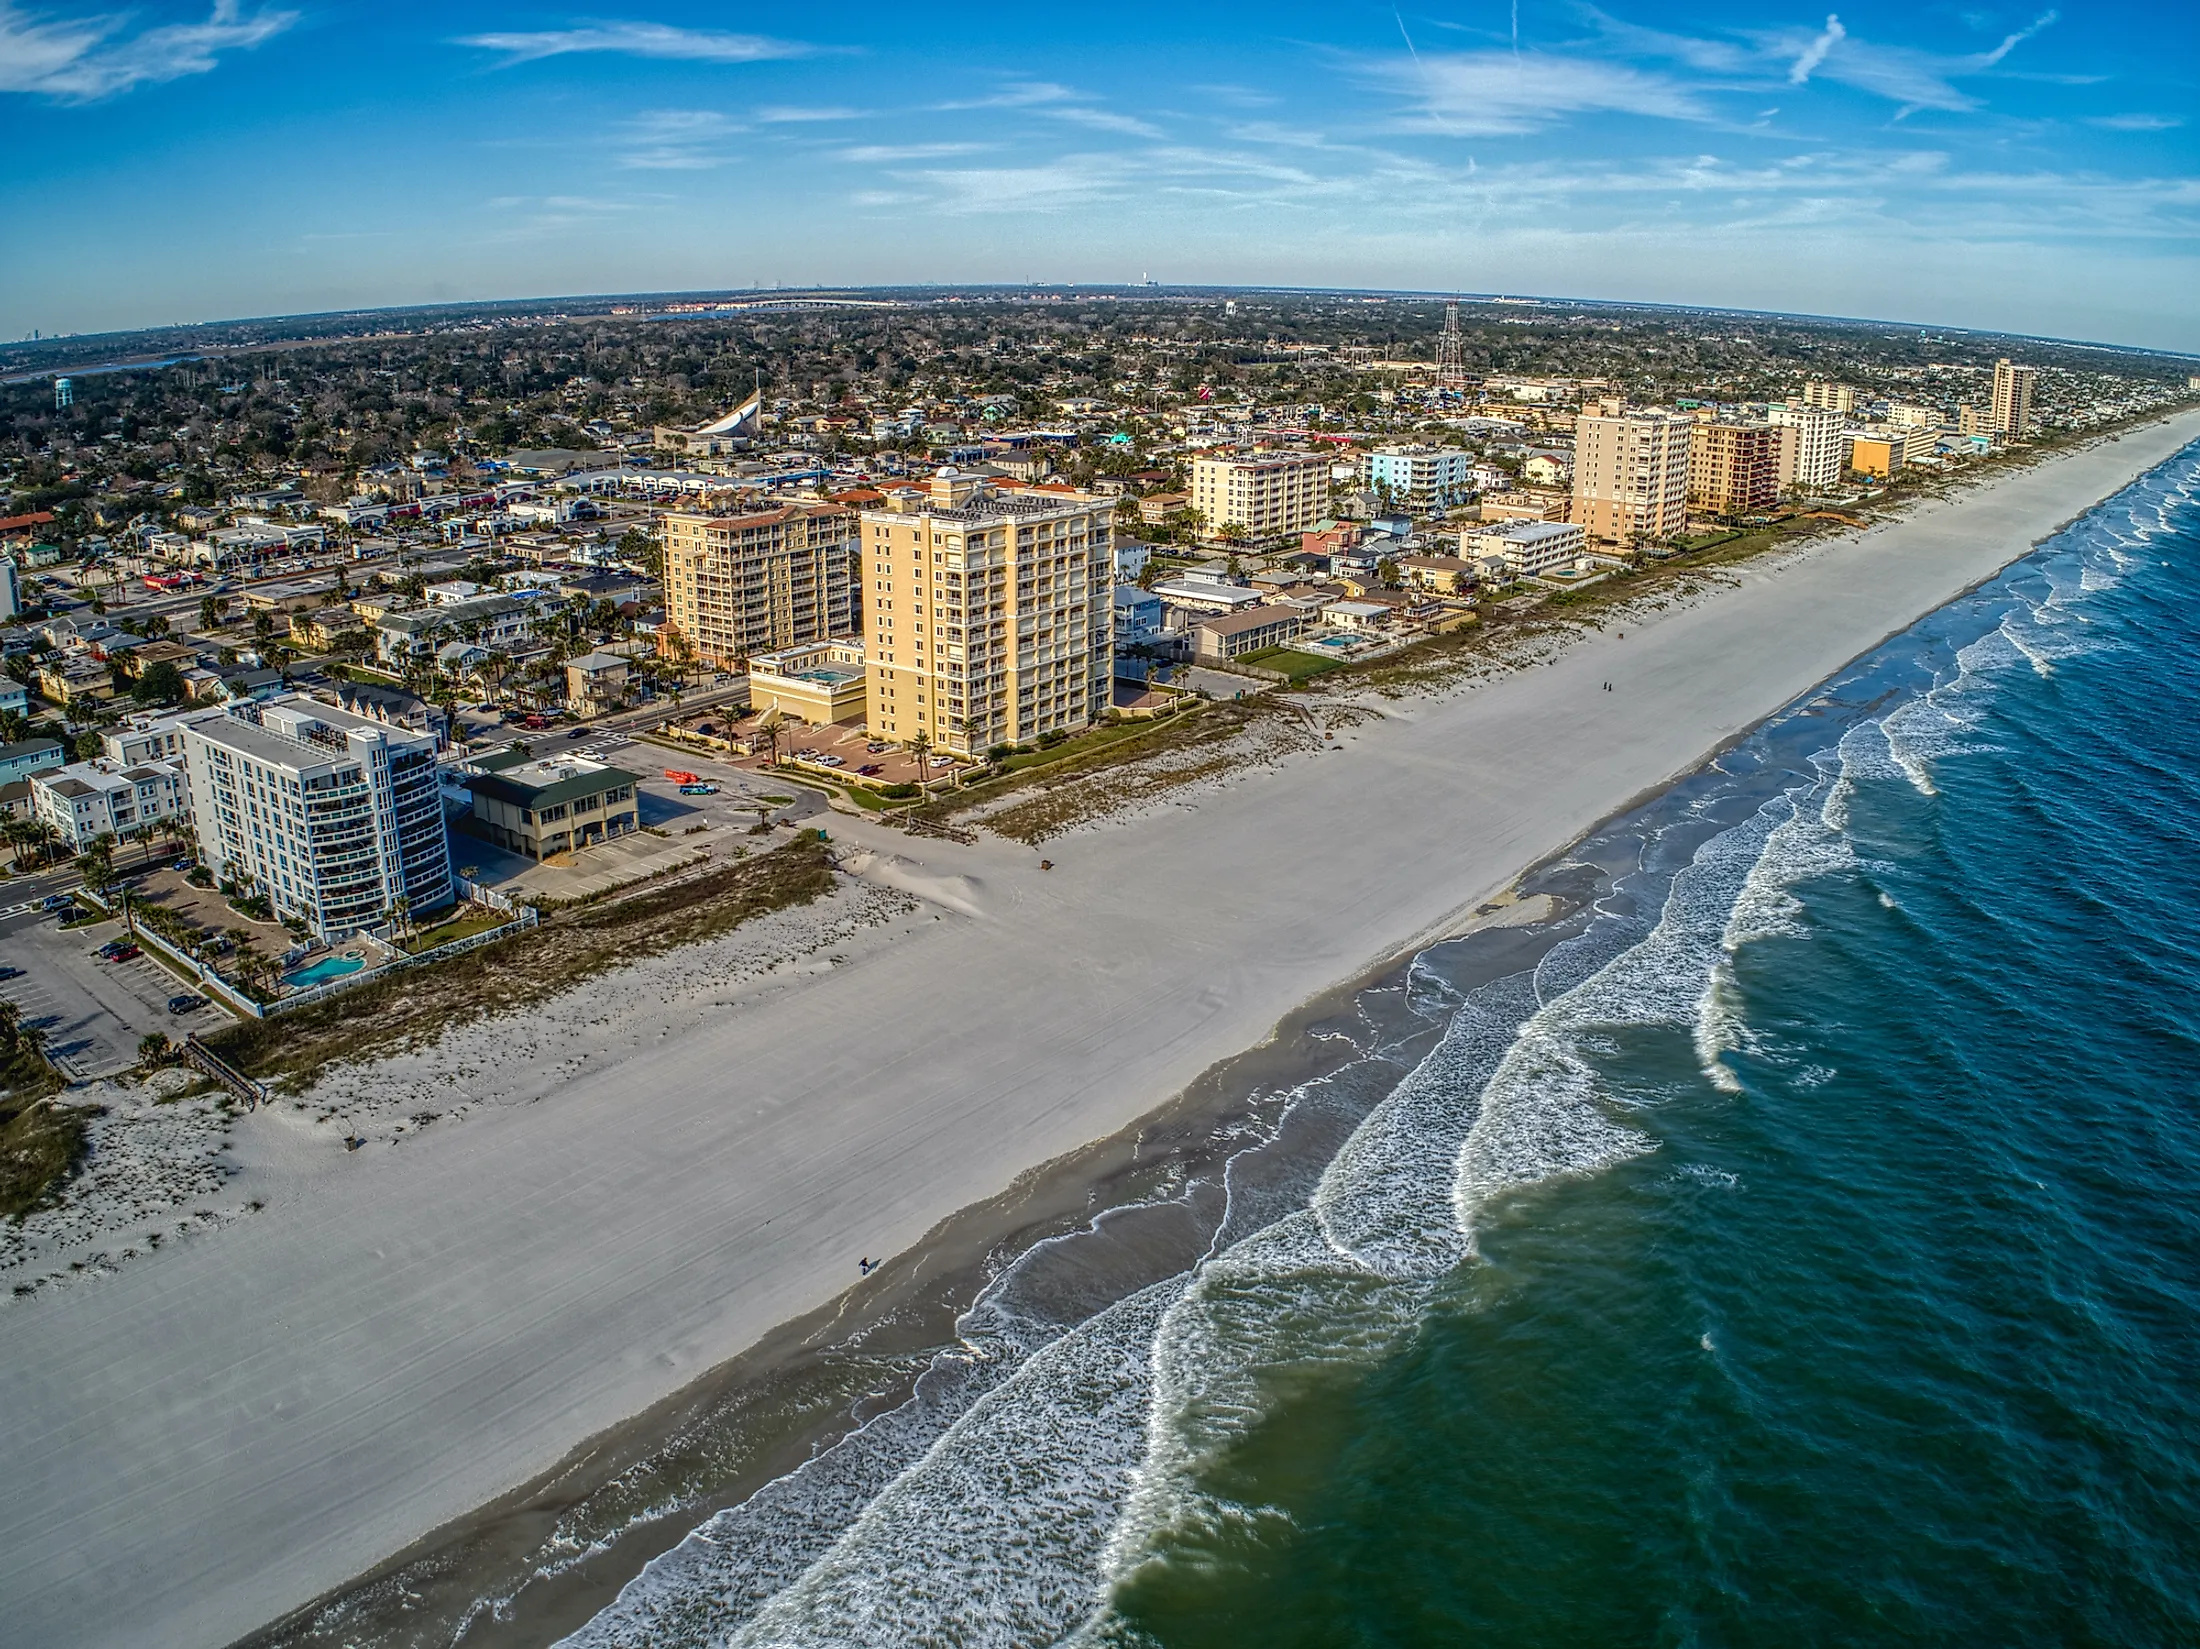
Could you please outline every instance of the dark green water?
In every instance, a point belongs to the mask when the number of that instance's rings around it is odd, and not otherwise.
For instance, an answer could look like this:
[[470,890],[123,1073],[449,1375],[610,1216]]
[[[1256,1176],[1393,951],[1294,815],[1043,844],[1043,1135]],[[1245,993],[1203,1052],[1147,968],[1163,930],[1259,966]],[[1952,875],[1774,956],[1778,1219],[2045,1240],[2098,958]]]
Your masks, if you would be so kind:
[[1925,621],[1551,872],[1598,891],[1532,970],[1492,982],[1465,945],[1438,946],[1361,1006],[1359,1062],[1290,1096],[1275,1134],[1211,1191],[1217,1232],[1207,1261],[1073,1324],[1028,1307],[1077,1264],[1075,1243],[1030,1257],[968,1321],[951,1403],[903,1410],[693,1534],[575,1639],[577,1643],[1534,1646],[1815,1644],[2168,1645],[2200,1640],[2200,539],[2200,449],[2099,508],[2004,578]]

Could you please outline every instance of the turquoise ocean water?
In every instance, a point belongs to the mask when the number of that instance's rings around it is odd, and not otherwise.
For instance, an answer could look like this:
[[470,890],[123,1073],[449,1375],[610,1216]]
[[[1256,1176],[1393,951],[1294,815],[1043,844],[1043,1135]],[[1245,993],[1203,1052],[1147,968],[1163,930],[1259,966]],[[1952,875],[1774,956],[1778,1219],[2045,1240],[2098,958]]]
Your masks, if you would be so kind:
[[571,1641],[582,1644],[1593,1645],[1801,1644],[2158,1645],[2200,1643],[2200,447],[2096,509],[2009,573],[1882,648],[1542,877],[1588,901],[1528,968],[1494,976],[1472,940],[1433,947],[1335,1029],[1358,1049],[1345,1069],[1277,1096],[1270,1124],[1218,1182],[1177,1193],[1211,1220],[1207,1259],[1098,1308],[1073,1286],[1075,1237],[1018,1265],[969,1316],[920,1396],[691,1534]]

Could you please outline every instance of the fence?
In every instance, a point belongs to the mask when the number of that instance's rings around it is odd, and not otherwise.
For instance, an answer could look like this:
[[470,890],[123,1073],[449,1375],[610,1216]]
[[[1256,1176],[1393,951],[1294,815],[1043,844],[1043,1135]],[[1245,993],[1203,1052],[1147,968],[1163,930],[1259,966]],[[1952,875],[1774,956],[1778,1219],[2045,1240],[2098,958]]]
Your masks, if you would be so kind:
[[255,1017],[269,1018],[312,1005],[403,970],[454,956],[498,941],[537,925],[540,917],[532,906],[519,906],[515,920],[486,931],[462,938],[414,955],[400,955],[384,965],[326,981],[249,1009]]

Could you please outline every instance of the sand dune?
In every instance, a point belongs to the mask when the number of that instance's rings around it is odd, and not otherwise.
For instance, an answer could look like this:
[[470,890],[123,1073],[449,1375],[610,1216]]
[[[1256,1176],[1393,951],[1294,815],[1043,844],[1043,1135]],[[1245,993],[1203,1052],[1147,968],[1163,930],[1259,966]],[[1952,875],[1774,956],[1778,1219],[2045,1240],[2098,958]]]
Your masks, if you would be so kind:
[[239,1136],[261,1212],[132,1263],[113,1277],[0,1305],[0,1644],[215,1646],[314,1596],[513,1484],[856,1280],[857,1257],[903,1251],[950,1211],[996,1193],[1019,1172],[1133,1121],[1316,993],[1447,925],[1556,848],[2029,546],[2200,432],[2191,413],[1786,562],[1739,569],[1734,587],[1571,645],[1555,661],[1450,697],[1387,702],[1343,743],[1130,821],[1080,831],[1037,853],[991,837],[967,848],[838,820],[851,865],[927,905],[816,972],[621,1027],[631,1051],[615,1063],[490,1069],[498,1029],[475,1030],[461,1065],[516,1100],[481,1105],[447,1130],[348,1156],[276,1118],[256,1118]]

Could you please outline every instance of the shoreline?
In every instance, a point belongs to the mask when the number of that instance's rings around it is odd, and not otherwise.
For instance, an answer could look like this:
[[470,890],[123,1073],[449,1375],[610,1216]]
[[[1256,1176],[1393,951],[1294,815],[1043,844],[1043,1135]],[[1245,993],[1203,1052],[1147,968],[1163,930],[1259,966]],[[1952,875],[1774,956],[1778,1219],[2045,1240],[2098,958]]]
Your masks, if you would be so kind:
[[[0,1519],[0,1566],[9,1593],[33,1611],[0,1635],[26,1631],[25,1641],[228,1641],[238,1635],[220,1624],[269,1601],[284,1582],[320,1595],[366,1568],[364,1547],[408,1544],[387,1537],[410,1513],[415,1540],[431,1501],[447,1505],[433,1526],[447,1530],[492,1496],[462,1492],[485,1475],[534,1481],[641,1412],[653,1412],[694,1386],[695,1374],[674,1378],[684,1362],[716,1371],[820,1312],[830,1313],[846,1291],[830,1287],[804,1311],[776,1309],[805,1293],[786,1271],[801,1270],[812,1290],[825,1280],[813,1255],[780,1252],[776,1286],[760,1275],[744,1312],[728,1312],[724,1283],[668,1304],[658,1313],[592,1302],[593,1333],[576,1337],[574,1318],[549,1309],[521,1333],[473,1334],[443,1387],[366,1385],[376,1405],[444,1395],[434,1450],[439,1459],[473,1439],[499,1447],[493,1471],[477,1460],[432,1471],[431,1494],[411,1474],[423,1454],[382,1462],[377,1483],[408,1473],[409,1494],[383,1489],[380,1515],[371,1517],[338,1496],[353,1520],[337,1542],[312,1546],[291,1533],[292,1553],[253,1554],[248,1529],[182,1541],[161,1525],[162,1509],[185,1517],[178,1493],[224,1491],[223,1503],[305,1473],[327,1477],[367,1458],[359,1451],[396,1442],[393,1421],[349,1423],[311,1389],[350,1353],[372,1358],[361,1336],[374,1327],[398,1334],[402,1347],[418,1347],[426,1329],[463,1328],[475,1315],[508,1309],[489,1286],[493,1278],[517,1282],[523,1297],[572,1288],[617,1288],[622,1300],[659,1286],[676,1293],[695,1251],[693,1222],[714,1211],[716,1180],[681,1179],[680,1141],[701,1135],[727,1108],[712,1080],[740,1068],[769,1113],[796,1067],[769,1047],[786,1025],[758,1023],[796,1018],[798,1026],[849,1024],[896,960],[923,946],[954,952],[894,977],[903,999],[887,1033],[860,1061],[841,1053],[830,1079],[845,1084],[859,1070],[895,1088],[874,1106],[875,1131],[839,1140],[860,1156],[856,1173],[823,1174],[813,1154],[798,1192],[833,1200],[823,1220],[797,1196],[753,1195],[737,1230],[722,1224],[702,1252],[713,1258],[766,1245],[763,1229],[786,1215],[812,1239],[841,1220],[864,1223],[854,1240],[873,1252],[907,1252],[939,1227],[939,1215],[920,1217],[1014,1153],[1044,1165],[1077,1153],[1149,1126],[1155,1092],[1188,1096],[1201,1077],[1270,1046],[1294,1009],[1341,988],[1296,989],[1309,977],[1365,979],[1369,952],[1393,959],[1418,949],[1495,893],[1684,776],[1836,671],[1995,573],[2200,433],[2200,419],[2189,415],[2125,435],[2117,450],[2084,449],[2035,466],[1951,505],[1925,505],[1901,521],[1800,553],[1790,564],[1753,576],[1744,563],[1732,589],[1689,608],[1640,620],[1639,644],[1596,635],[1574,641],[1551,671],[1522,671],[1465,695],[1382,706],[1389,725],[1347,736],[1369,751],[1288,763],[1288,773],[1252,775],[1187,803],[1186,810],[1211,816],[1191,824],[1171,815],[1086,829],[1049,846],[1064,865],[1046,881],[1029,874],[1029,854],[992,843],[973,851],[940,847],[934,866],[965,883],[972,914],[838,972],[850,981],[838,1002],[816,1003],[841,983],[838,976],[743,1010],[740,1066],[729,1048],[710,1054],[713,1070],[687,1075],[693,1101],[666,1116],[653,1097],[645,1102],[673,1137],[631,1163],[626,1183],[668,1184],[667,1200],[688,1222],[653,1223],[606,1194],[572,1201],[594,1176],[559,1161],[558,1152],[610,1144],[575,1103],[545,1106],[537,1115],[472,1123],[443,1154],[392,1167],[373,1163],[353,1179],[384,1195],[333,1193],[339,1209],[371,1227],[375,1263],[397,1263],[387,1299],[355,1291],[319,1306],[305,1282],[329,1282],[333,1256],[304,1254],[268,1290],[320,1350],[306,1356],[260,1341],[238,1349],[259,1372],[237,1381],[248,1419],[252,1400],[272,1395],[275,1416],[245,1438],[269,1446],[251,1482],[238,1486],[218,1447],[206,1450],[210,1422],[241,1417],[235,1403],[196,1401],[146,1362],[144,1334],[167,1325],[179,1332],[185,1377],[228,1378],[233,1312],[195,1330],[185,1313],[228,1298],[209,1256],[217,1247],[247,1250],[234,1270],[249,1297],[259,1279],[252,1262],[284,1270],[271,1256],[269,1228],[324,1249],[360,1235],[292,1202],[172,1257],[166,1251],[135,1271],[26,1305],[11,1323],[34,1366],[28,1379],[11,1351],[0,1386],[41,1433],[12,1439],[0,1460],[27,1489]],[[472,1148],[477,1140],[520,1148],[511,1131],[521,1125],[555,1137],[534,1141],[529,1191],[563,1194],[568,1215],[623,1213],[632,1236],[605,1280],[587,1241],[514,1265],[514,1236],[558,1242],[558,1234],[527,1214],[470,1226],[451,1220],[438,1200],[501,1157]],[[989,952],[1010,949],[1017,928],[1054,941],[1057,968],[1076,956],[1086,1001],[1104,984],[1112,991],[1104,1036],[1059,1017],[1046,993],[1020,984]],[[892,1028],[921,1036],[926,1018],[976,1011],[970,996],[984,987],[1006,995],[1007,1022],[1027,1028],[1023,1045],[976,1059],[935,1034],[916,1052],[900,1052]],[[106,1598],[64,1549],[73,1538],[133,1536],[128,1566],[152,1585],[95,1620]],[[457,1285],[405,1250],[401,1221],[427,1218],[429,1241],[471,1240],[481,1253],[474,1275]],[[155,1422],[182,1423],[189,1446],[157,1446],[168,1427],[130,1414],[102,1447],[83,1409],[149,1388]],[[556,1346],[565,1365],[542,1379],[510,1375],[469,1388],[473,1358],[509,1358]],[[630,1096],[652,1075],[664,1083],[681,1074],[677,1044],[629,1060]],[[911,1134],[892,1125],[925,1084],[939,1106],[910,1166]],[[1158,912],[1140,921],[1102,908],[1147,870]],[[1587,698],[1590,661],[1599,671],[1633,672],[1626,707]],[[1189,911],[1208,922],[1213,935],[1156,946],[1152,928]],[[787,1134],[767,1125],[754,1142],[781,1153],[771,1166],[793,1168]],[[425,1322],[404,1308],[424,1289],[454,1309]],[[1589,720],[1589,709],[1614,712],[1657,711],[1638,729]],[[1160,1048],[1108,1044],[1146,1026],[1173,1034]],[[1319,878],[1319,909],[1275,911],[1279,889],[1309,898]],[[1889,557],[1888,541],[1910,541],[1911,562],[1929,554],[1942,558],[1926,570]],[[564,1447],[549,1449],[536,1430],[514,1436],[519,1413],[531,1428],[563,1426]],[[1339,845],[1332,828],[1340,818],[1356,824],[1358,860]],[[959,997],[941,976],[945,959],[973,972]],[[151,1473],[127,1455],[150,1436],[161,1468]],[[695,1303],[715,1300],[718,1308],[707,1332],[685,1314]],[[1172,847],[1185,864],[1145,866],[1142,855]],[[873,851],[902,855],[910,844],[881,833]],[[1020,1111],[1036,1085],[1048,1101],[1036,1118]],[[1765,624],[1794,626],[1787,647],[1774,646]],[[956,1197],[943,1212],[983,1208],[985,1197]],[[607,1382],[596,1359],[605,1357],[628,1377]],[[651,1403],[621,1402],[624,1394],[659,1387]],[[1550,770],[1553,749],[1572,759],[1571,771]],[[296,1609],[296,1597],[264,1610],[259,1619]],[[258,1528],[271,1533],[286,1527],[263,1510]],[[954,1061],[953,1071],[925,1070],[926,1057]],[[282,1417],[283,1402],[294,1402],[306,1426]],[[571,1388],[591,1377],[594,1395],[583,1402]],[[835,829],[870,847],[850,820]],[[1425,914],[1431,901],[1448,913],[1431,926]],[[102,1374],[96,1358],[110,1359],[124,1374]],[[867,1197],[850,1193],[850,1177],[870,1185]],[[1210,1056],[1225,1036],[1239,1053]],[[1035,954],[1026,948],[1008,961],[1029,967]],[[1737,721],[1731,705],[1757,688]],[[71,1460],[89,1468],[89,1482],[68,1470]],[[1109,1129],[1093,1129],[1112,1109],[1119,1117]],[[531,1445],[534,1470],[519,1471]]]

